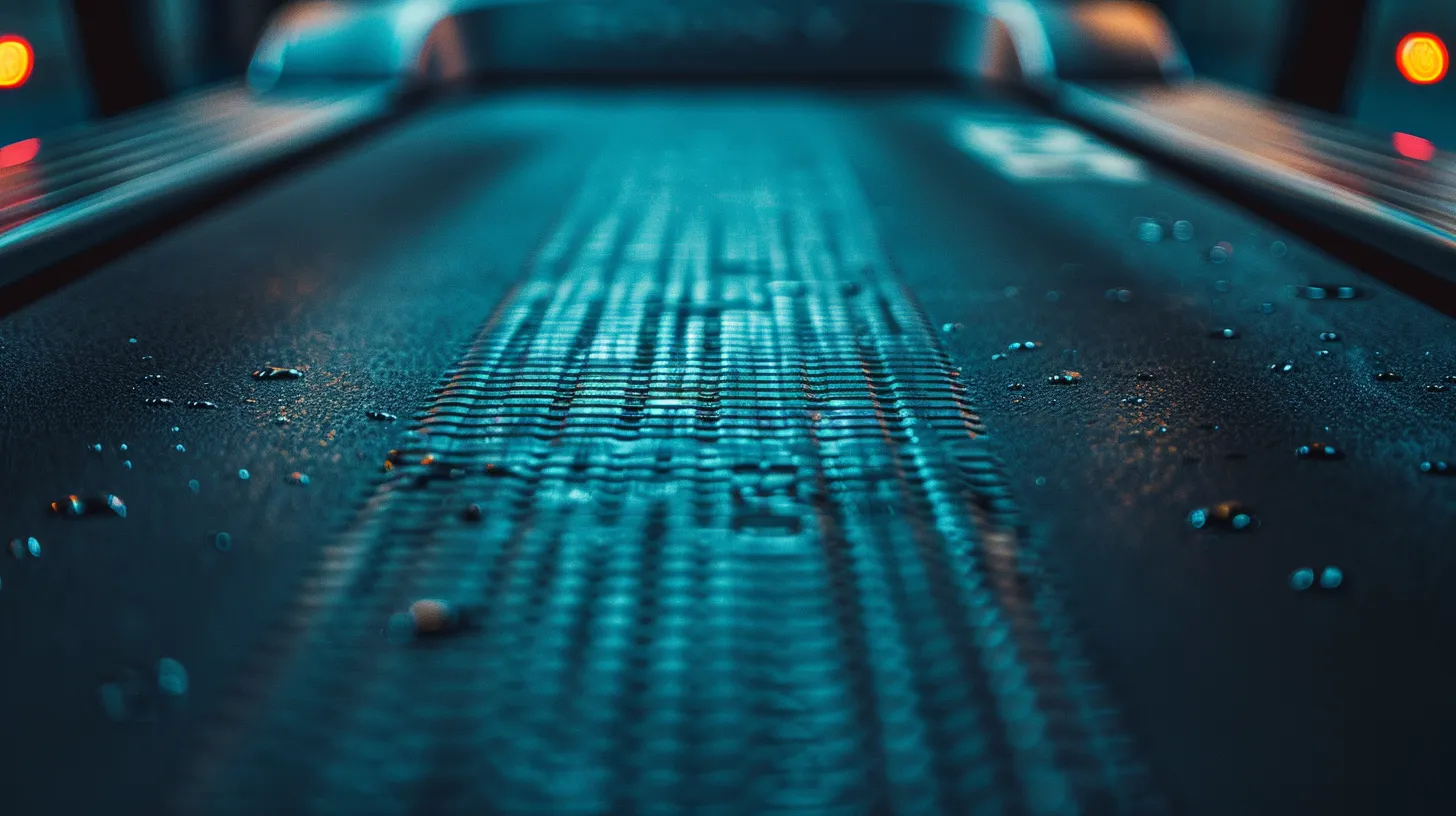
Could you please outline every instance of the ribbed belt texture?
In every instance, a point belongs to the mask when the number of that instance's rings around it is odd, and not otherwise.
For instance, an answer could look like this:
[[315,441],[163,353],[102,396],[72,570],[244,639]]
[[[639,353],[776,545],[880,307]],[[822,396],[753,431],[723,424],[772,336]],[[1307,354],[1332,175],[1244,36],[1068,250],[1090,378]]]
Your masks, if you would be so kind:
[[[204,761],[192,807],[203,813],[890,813],[1000,814],[1145,813],[1161,809],[1084,662],[952,362],[880,247],[868,203],[826,114],[780,112],[770,127],[752,114],[694,113],[658,118],[625,110],[556,231],[438,389],[353,526],[325,554],[286,641],[229,740]],[[386,636],[387,621],[418,599],[441,599],[468,614],[456,633],[401,644]]]

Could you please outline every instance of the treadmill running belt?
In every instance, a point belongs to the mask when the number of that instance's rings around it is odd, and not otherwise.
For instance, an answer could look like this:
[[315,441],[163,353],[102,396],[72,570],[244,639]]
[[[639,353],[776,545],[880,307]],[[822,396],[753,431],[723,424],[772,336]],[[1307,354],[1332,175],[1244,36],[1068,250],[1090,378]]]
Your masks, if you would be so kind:
[[[881,247],[863,192],[822,113],[811,108],[789,118],[720,117],[656,130],[664,144],[609,140],[553,235],[441,385],[348,532],[325,553],[279,667],[247,708],[241,737],[213,755],[190,801],[200,813],[680,812],[1135,813],[1160,811],[1049,590],[957,369]],[[405,612],[421,598],[448,604],[447,620]],[[450,629],[436,637],[399,637],[411,623]],[[654,133],[651,122],[617,132]]]

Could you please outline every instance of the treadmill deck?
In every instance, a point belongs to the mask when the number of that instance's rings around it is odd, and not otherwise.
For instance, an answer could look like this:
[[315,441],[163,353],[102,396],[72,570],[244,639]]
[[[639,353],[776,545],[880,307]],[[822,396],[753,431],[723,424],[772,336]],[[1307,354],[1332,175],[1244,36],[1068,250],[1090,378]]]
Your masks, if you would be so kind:
[[[34,747],[16,766],[35,807],[108,801],[202,813],[680,812],[1223,813],[1379,806],[1372,783],[1399,780],[1417,803],[1452,747],[1429,724],[1451,714],[1444,662],[1423,647],[1454,612],[1441,590],[1456,482],[1420,475],[1421,459],[1456,458],[1449,425],[1456,351],[1448,320],[1144,164],[1017,105],[947,92],[649,90],[503,93],[426,112],[316,167],[209,214],[0,322],[6,427],[0,510],[45,542],[44,554],[0,565],[0,610],[27,625],[0,629],[0,649],[33,670],[0,678]],[[110,723],[97,689],[167,655],[192,677],[185,708],[139,691]],[[451,603],[459,631],[402,643],[394,617],[422,598]],[[45,519],[45,503],[85,490],[125,496],[127,519]],[[1229,499],[1245,504],[1256,523],[1245,532],[1194,530],[1188,512]],[[1339,592],[1289,590],[1290,570],[1332,564],[1348,576]],[[303,367],[302,380],[260,381],[248,375],[264,363]],[[1308,300],[1309,285],[1357,287],[1357,299]],[[1342,461],[1299,460],[1296,446],[1336,444]],[[369,420],[369,410],[400,413],[398,426]],[[1381,536],[1398,514],[1405,538]]]

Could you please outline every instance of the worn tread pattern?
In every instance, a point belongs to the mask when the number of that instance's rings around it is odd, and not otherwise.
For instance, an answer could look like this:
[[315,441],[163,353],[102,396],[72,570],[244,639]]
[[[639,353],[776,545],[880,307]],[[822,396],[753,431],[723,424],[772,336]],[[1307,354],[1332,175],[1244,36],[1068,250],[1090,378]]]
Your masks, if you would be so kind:
[[[1095,682],[1011,499],[998,461],[949,356],[879,245],[867,202],[827,123],[813,117],[770,133],[684,116],[655,143],[605,140],[605,152],[531,268],[445,378],[354,524],[327,553],[299,608],[294,634],[244,733],[203,778],[193,807],[209,814],[242,813],[1154,813],[1161,809]],[[446,600],[471,624],[448,636],[396,644],[385,636],[386,621],[420,597]]]

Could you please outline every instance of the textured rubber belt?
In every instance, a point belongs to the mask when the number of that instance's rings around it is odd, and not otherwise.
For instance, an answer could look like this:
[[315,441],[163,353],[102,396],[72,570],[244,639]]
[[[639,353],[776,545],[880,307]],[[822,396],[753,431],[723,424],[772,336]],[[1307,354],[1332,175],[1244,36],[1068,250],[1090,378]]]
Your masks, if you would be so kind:
[[[299,633],[247,718],[254,724],[204,775],[196,811],[220,813],[1143,813],[1159,809],[1086,668],[1018,524],[1015,509],[952,363],[883,255],[861,191],[844,158],[822,143],[702,135],[671,150],[609,150],[529,272],[446,378],[356,523],[328,553],[302,609]],[[458,632],[400,644],[386,637],[386,621],[418,599],[441,599],[466,615]]]

